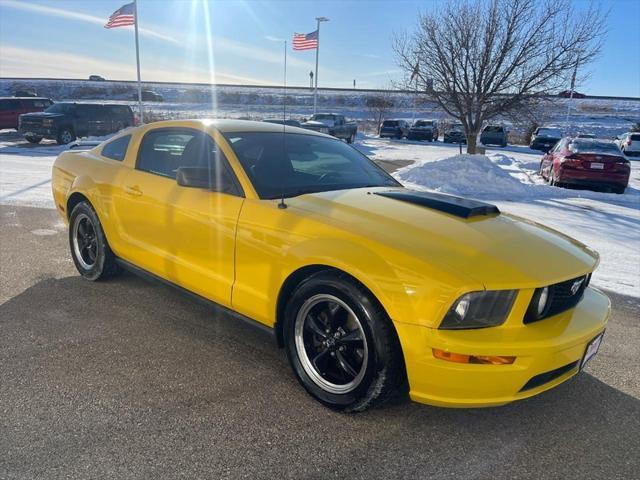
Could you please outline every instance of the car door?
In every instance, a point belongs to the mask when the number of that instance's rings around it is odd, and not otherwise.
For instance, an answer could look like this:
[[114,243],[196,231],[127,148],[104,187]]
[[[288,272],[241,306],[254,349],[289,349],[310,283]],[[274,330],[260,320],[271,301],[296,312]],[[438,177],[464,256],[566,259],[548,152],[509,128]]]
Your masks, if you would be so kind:
[[[146,132],[140,143],[134,168],[126,176],[115,201],[115,208],[120,230],[118,235],[124,246],[123,255],[125,259],[169,281],[225,306],[230,306],[234,272],[235,236],[238,218],[244,199],[241,189],[223,154],[209,135],[198,130],[183,128],[156,128]],[[211,178],[218,179],[219,185],[209,189],[180,186],[176,181],[176,174],[179,168],[207,168],[211,173]]]
[[548,179],[550,177],[551,171],[554,163],[554,159],[558,152],[562,150],[566,144],[566,140],[561,140],[563,141],[558,142],[555,147],[548,152],[544,154],[542,158],[540,170],[543,176]]
[[21,112],[22,106],[20,100],[14,99],[4,99],[0,101],[0,128],[17,128],[18,122],[18,117]]

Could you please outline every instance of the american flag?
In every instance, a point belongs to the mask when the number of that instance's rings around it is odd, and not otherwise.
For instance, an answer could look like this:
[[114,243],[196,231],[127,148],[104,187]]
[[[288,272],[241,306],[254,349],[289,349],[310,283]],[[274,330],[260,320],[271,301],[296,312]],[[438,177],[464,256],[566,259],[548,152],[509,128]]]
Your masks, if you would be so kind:
[[294,33],[293,40],[293,50],[301,50],[318,49],[318,30],[307,34]]
[[134,12],[135,10],[134,3],[130,3],[123,6],[117,10],[110,16],[108,21],[104,28],[110,29],[111,28],[134,25],[135,23],[135,16]]

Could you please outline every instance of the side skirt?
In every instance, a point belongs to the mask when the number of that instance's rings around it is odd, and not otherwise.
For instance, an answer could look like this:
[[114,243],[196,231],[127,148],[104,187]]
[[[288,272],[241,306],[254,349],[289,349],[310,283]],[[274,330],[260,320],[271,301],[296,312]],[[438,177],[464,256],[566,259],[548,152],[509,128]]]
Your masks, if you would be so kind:
[[213,309],[215,313],[227,315],[244,322],[249,325],[262,331],[272,337],[274,343],[277,345],[277,339],[275,333],[275,329],[267,326],[257,321],[199,295],[176,284],[145,270],[120,258],[116,258],[117,263],[124,269],[135,275],[153,283],[157,283],[171,287],[183,295],[203,305]]

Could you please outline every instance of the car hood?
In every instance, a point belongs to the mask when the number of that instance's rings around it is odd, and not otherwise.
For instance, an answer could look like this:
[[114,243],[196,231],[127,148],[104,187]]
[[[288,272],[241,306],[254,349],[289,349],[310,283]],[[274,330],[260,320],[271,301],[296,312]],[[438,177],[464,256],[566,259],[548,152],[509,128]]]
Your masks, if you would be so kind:
[[21,115],[22,117],[33,118],[55,118],[63,116],[64,115],[59,113],[37,112],[31,112],[33,113],[28,113]]
[[598,263],[598,254],[581,243],[556,231],[530,221],[502,213],[461,218],[437,209],[409,203],[377,194],[392,192],[410,192],[406,189],[377,187],[308,194],[288,199],[287,204],[320,221],[414,257],[417,262],[425,262],[483,284],[488,289],[533,288],[574,278],[592,271]]

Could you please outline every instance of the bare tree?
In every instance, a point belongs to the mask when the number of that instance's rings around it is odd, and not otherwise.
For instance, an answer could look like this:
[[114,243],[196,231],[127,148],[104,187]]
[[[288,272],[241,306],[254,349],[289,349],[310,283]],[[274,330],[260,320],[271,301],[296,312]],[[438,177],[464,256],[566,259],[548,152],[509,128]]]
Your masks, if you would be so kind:
[[590,63],[600,51],[606,15],[592,5],[585,10],[576,11],[569,0],[467,0],[463,2],[449,0],[437,12],[420,14],[415,32],[395,35],[394,46],[399,66],[404,70],[406,86],[417,84],[421,90],[430,94],[444,111],[460,121],[464,126],[468,141],[467,152],[475,153],[477,136],[484,122],[519,108],[525,103],[556,91],[569,83],[577,67]]
[[392,110],[395,105],[395,103],[391,93],[389,90],[384,90],[380,92],[366,97],[365,104],[374,122],[375,122],[376,132],[378,132],[383,121],[387,114]]

